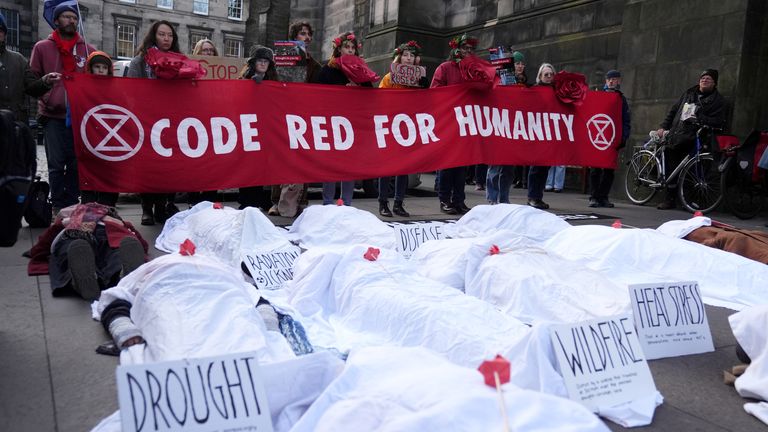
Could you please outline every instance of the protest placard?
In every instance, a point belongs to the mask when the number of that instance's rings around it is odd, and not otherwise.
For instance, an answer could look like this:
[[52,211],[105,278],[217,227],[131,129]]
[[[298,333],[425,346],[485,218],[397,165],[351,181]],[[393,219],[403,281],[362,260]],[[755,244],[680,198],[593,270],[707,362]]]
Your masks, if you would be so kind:
[[140,432],[145,431],[198,431],[235,430],[269,432],[273,430],[265,389],[255,353],[242,353],[157,363],[117,366],[118,394],[122,431]]
[[411,256],[414,251],[422,244],[426,241],[444,239],[443,226],[446,225],[442,222],[428,222],[424,223],[400,224],[394,226],[396,248],[401,254],[407,258]]
[[210,56],[198,56],[190,55],[189,58],[200,62],[207,74],[201,79],[205,80],[220,79],[238,79],[242,69],[246,63],[246,59],[232,57]]
[[554,351],[570,398],[595,412],[601,407],[612,407],[657,392],[648,365],[638,341],[632,320],[628,314],[574,323],[554,325],[549,328]]
[[426,69],[421,66],[392,63],[390,67],[390,78],[392,83],[412,87],[419,87],[419,82],[421,78],[426,76]]
[[697,282],[684,282],[629,285],[629,290],[633,311],[635,325],[640,343],[647,360],[713,351],[714,349],[705,309]]
[[266,249],[255,249],[244,253],[242,259],[255,282],[256,287],[260,289],[278,289],[287,281],[292,280],[293,276],[292,270],[295,259],[301,254],[301,249],[293,245],[276,249],[264,250]]

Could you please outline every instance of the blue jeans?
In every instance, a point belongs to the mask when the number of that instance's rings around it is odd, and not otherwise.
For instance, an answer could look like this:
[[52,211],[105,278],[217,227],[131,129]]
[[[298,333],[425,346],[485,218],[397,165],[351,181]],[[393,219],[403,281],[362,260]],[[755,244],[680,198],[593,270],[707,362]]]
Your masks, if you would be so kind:
[[549,169],[547,178],[546,183],[546,188],[549,189],[562,190],[564,185],[565,177],[565,172],[566,170],[565,166],[554,166]]
[[49,179],[51,190],[51,199],[53,207],[60,209],[78,203],[79,197],[79,191],[77,161],[74,149],[74,141],[72,129],[66,127],[64,119],[47,118],[44,124],[44,138]]
[[513,178],[513,166],[501,165],[489,165],[487,173],[486,192],[486,197],[489,202],[494,203],[509,203],[509,192]]
[[531,166],[528,175],[528,199],[542,199],[548,173],[549,167],[545,166]]
[[439,170],[439,181],[438,197],[441,202],[455,207],[464,203],[465,199],[465,178],[466,166],[452,168]]
[[[395,202],[403,202],[408,183],[408,175],[400,175],[395,177],[394,198]],[[388,200],[390,189],[390,181],[392,177],[382,177],[378,179],[378,201],[382,203],[388,202]]]
[[[354,189],[354,181],[341,181],[341,198],[343,201],[344,205],[351,206]],[[333,204],[335,195],[336,186],[336,182],[324,182],[323,184],[322,191],[323,205]]]

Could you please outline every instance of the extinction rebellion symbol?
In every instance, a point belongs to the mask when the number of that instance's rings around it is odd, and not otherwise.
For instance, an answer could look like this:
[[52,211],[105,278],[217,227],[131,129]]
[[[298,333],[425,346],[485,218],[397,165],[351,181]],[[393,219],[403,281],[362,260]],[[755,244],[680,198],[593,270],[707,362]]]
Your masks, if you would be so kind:
[[[137,117],[131,112],[120,106],[108,104],[103,104],[91,108],[84,116],[81,122],[80,135],[85,145],[91,153],[104,160],[111,161],[120,161],[128,159],[138,152],[144,140],[144,131]],[[125,139],[125,137],[138,137],[137,142],[131,142]]]
[[616,132],[613,120],[608,116],[604,114],[597,114],[588,120],[587,124],[587,128],[590,141],[594,147],[601,151],[609,148],[615,137]]

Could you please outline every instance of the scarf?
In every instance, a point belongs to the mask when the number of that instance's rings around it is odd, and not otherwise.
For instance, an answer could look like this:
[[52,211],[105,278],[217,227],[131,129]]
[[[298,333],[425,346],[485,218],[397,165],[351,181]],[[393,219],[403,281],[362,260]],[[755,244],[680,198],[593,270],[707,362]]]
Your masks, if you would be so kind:
[[58,31],[54,31],[52,34],[52,38],[56,45],[59,51],[63,69],[64,72],[76,72],[76,67],[74,55],[74,50],[80,36],[76,33],[72,39],[67,40],[63,39]]

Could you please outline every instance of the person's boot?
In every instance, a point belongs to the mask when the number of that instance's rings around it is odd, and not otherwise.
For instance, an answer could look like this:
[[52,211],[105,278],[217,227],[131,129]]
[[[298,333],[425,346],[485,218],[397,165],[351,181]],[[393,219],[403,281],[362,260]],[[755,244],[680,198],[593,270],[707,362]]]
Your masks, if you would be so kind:
[[394,215],[393,214],[390,210],[388,204],[388,202],[380,202],[379,205],[379,214],[382,216],[387,217],[391,217]]
[[166,210],[166,204],[164,198],[156,198],[154,202],[154,212],[153,212],[156,223],[164,223],[168,217]]
[[449,204],[441,201],[440,206],[440,211],[446,214],[453,215],[459,214],[458,213],[458,211],[453,207]]
[[393,209],[393,213],[398,216],[403,217],[408,217],[411,215],[404,209],[402,201],[397,201],[397,199],[394,203]]
[[140,266],[144,263],[144,250],[139,240],[135,237],[127,236],[121,240],[118,250],[122,266],[122,272],[121,277],[124,277]]
[[154,225],[155,221],[153,213],[153,205],[152,201],[148,202],[146,200],[142,200],[141,207],[142,205],[142,210],[141,225]]
[[95,257],[94,252],[89,242],[83,239],[76,239],[71,242],[68,247],[67,252],[68,267],[72,278],[72,287],[80,296],[86,300],[91,301],[98,299],[100,295],[100,287],[97,279]]

